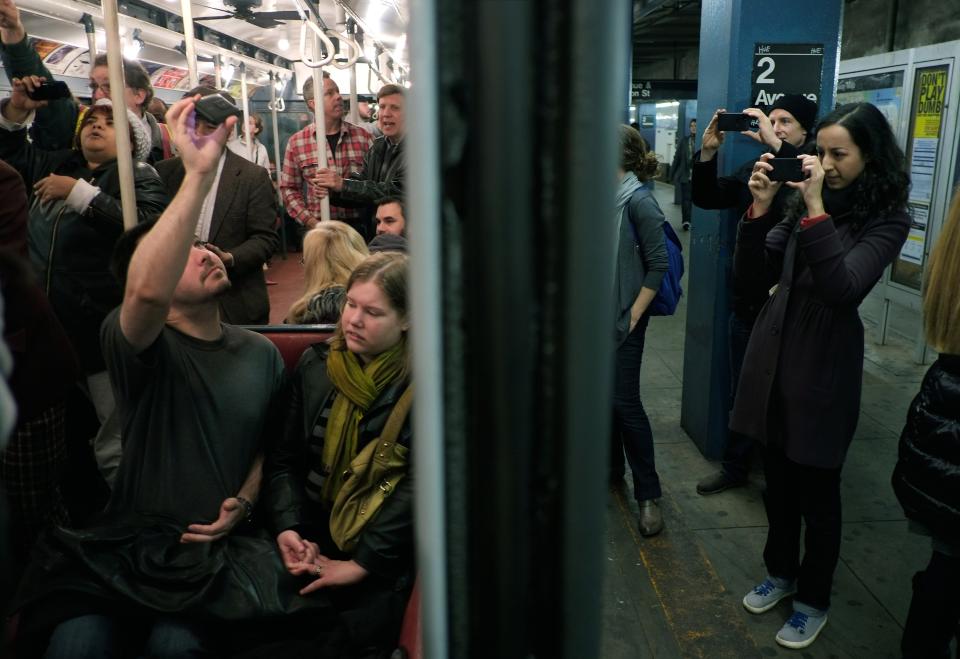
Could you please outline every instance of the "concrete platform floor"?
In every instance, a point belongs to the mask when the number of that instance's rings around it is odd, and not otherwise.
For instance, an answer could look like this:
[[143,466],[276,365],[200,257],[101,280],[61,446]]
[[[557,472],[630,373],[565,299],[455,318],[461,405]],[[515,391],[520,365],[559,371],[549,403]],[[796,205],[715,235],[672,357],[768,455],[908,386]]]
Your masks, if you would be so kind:
[[[653,427],[658,470],[665,495],[661,502],[667,528],[658,538],[642,539],[636,528],[637,508],[627,487],[611,491],[607,512],[607,561],[604,620],[601,656],[607,659],[646,657],[739,657],[868,658],[899,657],[899,643],[910,600],[912,574],[925,566],[930,554],[929,540],[909,533],[906,522],[889,482],[896,459],[897,442],[907,409],[927,367],[914,364],[909,314],[895,310],[902,333],[891,332],[887,345],[879,346],[876,325],[866,313],[867,339],[862,409],[859,426],[842,474],[843,542],[835,578],[829,622],[815,644],[803,651],[788,650],[775,644],[775,633],[791,613],[788,601],[760,617],[744,611],[740,602],[744,594],[765,576],[761,553],[766,536],[766,519],[761,498],[762,473],[755,468],[748,486],[704,498],[695,492],[696,482],[719,467],[705,459],[679,425],[686,307],[683,303],[674,317],[653,319],[648,330],[640,388]],[[686,246],[690,233],[680,232],[680,207],[673,205],[673,187],[657,183],[656,197]],[[877,300],[869,297],[863,307],[877,308]]]

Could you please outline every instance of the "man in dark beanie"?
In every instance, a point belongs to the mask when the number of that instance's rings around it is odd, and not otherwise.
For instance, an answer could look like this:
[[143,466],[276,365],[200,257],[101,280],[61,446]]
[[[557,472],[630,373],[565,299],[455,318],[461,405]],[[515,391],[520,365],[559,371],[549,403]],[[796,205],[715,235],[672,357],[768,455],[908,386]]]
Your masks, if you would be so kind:
[[[717,130],[717,115],[726,111],[722,108],[717,110],[703,134],[702,148],[694,157],[692,180],[692,196],[694,205],[707,209],[735,209],[737,222],[752,202],[752,196],[747,185],[755,162],[753,158],[736,170],[732,176],[718,177],[716,154],[724,141],[725,133]],[[758,129],[741,133],[763,144],[778,158],[793,158],[803,153],[812,153],[815,146],[812,137],[818,109],[817,104],[802,95],[790,94],[777,98],[768,115],[756,108],[743,110],[757,121]],[[732,309],[730,317],[729,346],[731,374],[731,404],[734,396],[747,344],[755,321],[769,294],[767,289],[752,282],[734,279],[732,283]],[[697,485],[697,493],[708,495],[746,484],[753,452],[753,440],[730,431],[720,471],[704,478]],[[793,189],[783,185],[772,202],[775,211],[783,205]]]

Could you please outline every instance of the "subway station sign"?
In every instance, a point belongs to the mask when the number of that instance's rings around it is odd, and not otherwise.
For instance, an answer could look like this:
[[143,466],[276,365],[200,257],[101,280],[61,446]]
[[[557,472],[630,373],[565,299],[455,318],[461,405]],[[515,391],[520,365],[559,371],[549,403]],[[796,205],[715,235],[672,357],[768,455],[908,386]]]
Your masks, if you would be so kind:
[[751,106],[766,110],[781,96],[787,94],[801,94],[819,104],[824,50],[822,44],[783,44],[757,43],[755,46],[751,79]]

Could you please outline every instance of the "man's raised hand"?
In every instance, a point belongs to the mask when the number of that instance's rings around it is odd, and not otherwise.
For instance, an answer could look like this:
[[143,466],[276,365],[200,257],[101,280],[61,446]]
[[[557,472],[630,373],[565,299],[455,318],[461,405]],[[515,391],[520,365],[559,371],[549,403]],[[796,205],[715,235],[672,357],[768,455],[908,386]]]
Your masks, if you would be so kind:
[[200,135],[196,129],[195,103],[201,95],[183,99],[170,107],[166,115],[167,125],[171,132],[172,140],[178,151],[186,172],[190,174],[206,175],[216,171],[224,147],[237,121],[236,116],[230,116],[209,135]]

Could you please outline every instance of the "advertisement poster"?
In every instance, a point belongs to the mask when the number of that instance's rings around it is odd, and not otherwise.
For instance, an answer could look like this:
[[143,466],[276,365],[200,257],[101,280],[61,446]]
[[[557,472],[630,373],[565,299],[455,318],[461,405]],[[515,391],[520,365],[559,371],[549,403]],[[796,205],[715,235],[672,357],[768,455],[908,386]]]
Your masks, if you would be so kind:
[[73,45],[63,44],[48,53],[43,59],[44,63],[51,74],[56,76],[65,75],[67,71],[75,61],[81,58],[80,56],[86,54],[86,50]]
[[936,66],[917,70],[915,79],[912,114],[910,123],[911,137],[909,148],[911,186],[908,207],[912,220],[908,238],[893,266],[892,281],[921,291],[925,245],[928,229],[928,219],[933,198],[936,175],[936,166],[945,106],[948,70],[946,66]]
[[900,253],[900,260],[920,266],[923,260],[926,233],[928,221],[929,209],[928,205],[909,203],[908,209],[912,222],[907,239]]
[[33,39],[32,43],[34,49],[42,60],[43,59],[52,52],[62,45],[58,42],[40,39]]

